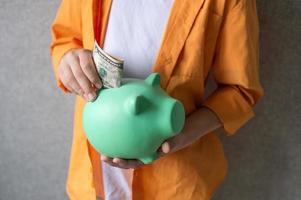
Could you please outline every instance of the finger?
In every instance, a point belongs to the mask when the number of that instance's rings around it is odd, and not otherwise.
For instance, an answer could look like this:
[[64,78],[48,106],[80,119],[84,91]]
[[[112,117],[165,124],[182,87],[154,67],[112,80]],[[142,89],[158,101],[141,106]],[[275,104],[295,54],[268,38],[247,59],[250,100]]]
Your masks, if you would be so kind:
[[130,168],[135,169],[143,165],[143,164],[140,160],[132,159],[125,159],[115,158],[114,157],[113,162],[125,168]]
[[78,95],[80,94],[71,87],[72,86],[67,85],[67,89],[71,91],[71,93],[75,93],[74,94]]
[[83,91],[76,80],[71,70],[69,65],[65,64],[67,65],[63,67],[60,67],[60,78],[63,83],[66,87],[68,89],[72,92],[81,95],[83,95]]
[[94,92],[97,92],[98,89],[93,83],[92,87]]
[[93,84],[99,89],[102,87],[102,83],[98,74],[95,66],[93,61],[91,53],[88,53],[88,51],[84,51],[86,52],[84,53],[79,54],[79,58],[81,67],[84,73]]
[[180,146],[181,148],[183,141],[182,134],[179,134],[167,140],[161,145],[161,149],[164,154],[171,153],[177,151]]
[[79,84],[80,86],[87,95],[88,93],[88,101],[92,101],[96,98],[96,94],[93,89],[92,86],[91,82],[89,80],[83,72],[80,66],[78,58],[76,57],[74,60],[73,58],[71,62],[70,60],[70,64],[72,72],[73,73],[75,78]]
[[139,167],[143,165],[144,165],[141,161],[133,159],[134,160],[128,159],[112,158],[102,155],[101,156],[101,160],[113,166],[125,169],[129,169],[130,168],[134,169]]
[[135,169],[142,166],[143,165],[145,164],[139,160],[127,160],[128,166],[133,169]]
[[110,165],[114,167],[118,167],[121,168],[118,164],[114,163],[112,158],[102,155],[101,156],[101,160],[105,162],[105,163]]
[[163,143],[161,147],[162,147],[162,152],[166,154],[169,153],[170,153],[171,149],[172,149],[172,145],[170,141],[167,141]]
[[101,160],[107,162],[113,161],[111,160],[113,159],[109,157],[104,155],[101,155]]
[[113,158],[112,162],[117,165],[121,168],[128,169],[130,168],[127,164],[126,160],[118,158]]

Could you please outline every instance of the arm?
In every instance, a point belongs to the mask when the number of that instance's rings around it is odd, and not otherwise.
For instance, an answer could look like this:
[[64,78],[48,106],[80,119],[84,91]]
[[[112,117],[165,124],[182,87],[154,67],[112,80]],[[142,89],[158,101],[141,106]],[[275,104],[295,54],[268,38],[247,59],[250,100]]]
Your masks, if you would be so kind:
[[218,87],[203,104],[217,114],[223,125],[224,132],[228,135],[232,135],[250,119],[254,116],[253,108],[258,101],[263,95],[263,91],[259,79],[259,30],[256,6],[256,0],[239,0],[238,2],[227,10],[217,44],[215,58],[212,69],[214,77],[218,85]]
[[83,49],[82,38],[82,30],[81,23],[82,25],[81,14],[81,0],[63,0],[60,6],[55,19],[52,25],[51,32],[52,30],[52,41],[50,49],[52,58],[54,72],[58,86],[65,92],[71,92],[80,95],[88,101],[93,101],[96,97],[95,89],[103,87],[93,62],[92,55],[90,50]]
[[159,149],[159,155],[163,156],[164,154],[171,153],[186,147],[188,146],[203,136],[222,127],[222,123],[221,122],[214,112],[209,109],[205,107],[201,107],[188,116],[188,118],[186,119],[184,127],[180,134],[179,134],[163,143],[161,147],[161,149]]
[[215,57],[212,69],[215,80],[218,86],[216,90],[204,101],[200,109],[195,112],[188,118],[184,128],[183,133],[169,140],[162,145],[162,149],[164,153],[170,153],[187,146],[204,135],[217,129],[221,126],[227,135],[232,135],[252,117],[254,117],[253,108],[263,94],[263,90],[260,84],[258,71],[259,65],[259,31],[255,0],[240,0],[236,3],[226,8],[223,25],[220,32],[217,44]]

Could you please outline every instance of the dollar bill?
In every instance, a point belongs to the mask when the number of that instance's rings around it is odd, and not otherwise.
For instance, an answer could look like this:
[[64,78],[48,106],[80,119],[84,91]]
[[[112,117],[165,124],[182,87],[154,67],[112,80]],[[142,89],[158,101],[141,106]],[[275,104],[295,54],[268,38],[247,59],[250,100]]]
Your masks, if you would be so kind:
[[120,86],[121,84],[123,72],[123,65],[124,61],[111,55],[110,55],[100,48],[97,42],[95,40],[94,44],[93,55],[93,59],[96,66],[96,68],[101,79],[103,84],[103,87],[108,88],[115,88]]

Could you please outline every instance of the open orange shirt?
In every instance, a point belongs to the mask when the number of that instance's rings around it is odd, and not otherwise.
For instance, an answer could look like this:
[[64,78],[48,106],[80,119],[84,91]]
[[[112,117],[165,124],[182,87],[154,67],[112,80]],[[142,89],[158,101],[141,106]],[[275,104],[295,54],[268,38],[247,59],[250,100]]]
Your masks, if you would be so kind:
[[[256,7],[256,0],[175,0],[158,54],[152,70],[161,74],[161,86],[168,94],[182,102],[188,115],[201,106],[205,106],[215,112],[222,122],[226,135],[232,135],[254,115],[252,108],[263,94],[258,75],[259,59],[259,31]],[[210,199],[216,189],[224,179],[227,171],[227,165],[220,139],[213,133],[209,133],[188,147],[135,170],[133,180],[133,200],[170,200],[205,200]],[[80,48],[92,49],[95,37],[100,45],[103,45],[110,8],[111,0],[63,0],[52,26],[53,40],[51,46],[51,52],[54,70],[58,86],[66,92],[70,92],[63,85],[58,76],[58,65],[61,58],[69,49]],[[101,168],[98,154],[87,141],[82,126],[82,112],[85,101],[77,95],[74,119],[74,133],[69,170],[67,181],[67,192],[71,200],[93,200],[98,196],[103,197],[103,190]],[[211,70],[219,87],[206,99],[204,97],[204,90],[209,71]]]

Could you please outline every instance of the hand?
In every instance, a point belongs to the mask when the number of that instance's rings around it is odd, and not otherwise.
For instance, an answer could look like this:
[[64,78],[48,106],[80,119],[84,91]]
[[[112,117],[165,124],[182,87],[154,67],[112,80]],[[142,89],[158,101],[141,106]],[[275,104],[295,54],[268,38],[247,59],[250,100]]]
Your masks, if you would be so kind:
[[[196,131],[192,133],[194,134],[186,134],[182,132],[175,136],[165,141],[159,148],[157,152],[158,157],[156,158],[158,159],[168,154],[170,154],[187,146],[192,143],[200,137],[200,134]],[[126,169],[135,169],[140,167],[144,165],[140,160],[135,159],[131,159],[131,160],[127,159],[113,158],[102,155],[101,156],[101,160],[114,167],[116,167]]]
[[102,155],[101,156],[101,160],[114,167],[116,167],[126,169],[135,169],[140,167],[144,165],[144,163],[139,160],[135,159],[128,159],[112,158]]
[[102,83],[98,74],[92,58],[92,53],[90,50],[82,49],[72,49],[65,54],[62,58],[59,65],[59,77],[62,82],[67,89],[72,92],[83,97],[87,101],[92,101],[96,99],[96,90],[102,88]]
[[[157,156],[158,155],[157,160],[161,157],[176,151],[187,146],[194,141],[193,139],[189,139],[186,135],[181,133],[176,136],[171,138],[166,141],[159,147]],[[144,163],[139,160],[135,159],[129,159],[113,158],[102,155],[101,156],[101,160],[114,167],[116,167],[126,169],[135,169],[140,167],[144,165]]]
[[166,140],[161,146],[158,151],[159,153],[159,157],[175,152],[188,146],[195,142],[203,136],[210,132],[216,130],[222,126],[222,124],[219,119],[215,114],[214,112],[209,109],[205,107],[201,107],[201,108],[192,113],[186,120],[185,124],[182,131],[180,133],[173,137]]
[[[221,127],[221,123],[217,116],[210,110],[208,108],[202,107],[190,115],[186,120],[183,129],[180,133],[173,137],[168,139],[159,147],[158,152],[158,159],[163,156],[170,154],[186,147],[193,143],[206,134],[217,129]],[[107,163],[112,166],[126,169],[131,168],[135,169],[144,165],[141,161],[137,160],[129,160],[117,158],[112,158],[101,155],[101,159]]]

